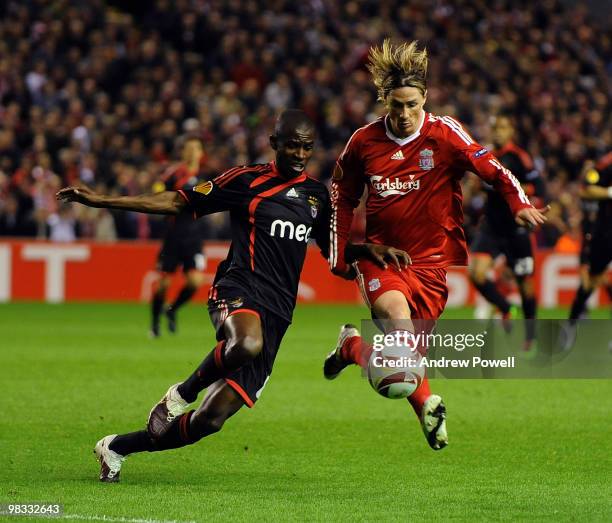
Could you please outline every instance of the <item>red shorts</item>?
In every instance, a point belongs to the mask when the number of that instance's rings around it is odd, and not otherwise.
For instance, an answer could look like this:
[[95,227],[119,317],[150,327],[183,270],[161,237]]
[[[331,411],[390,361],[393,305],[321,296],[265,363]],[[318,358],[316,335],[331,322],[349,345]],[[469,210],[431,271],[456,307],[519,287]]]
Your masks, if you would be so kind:
[[410,266],[400,272],[393,266],[389,265],[387,269],[383,269],[370,260],[361,260],[355,264],[358,275],[356,280],[367,305],[370,309],[380,295],[391,290],[396,290],[402,292],[406,298],[413,319],[437,319],[443,312],[448,296],[448,290],[446,282],[446,268],[420,268]]

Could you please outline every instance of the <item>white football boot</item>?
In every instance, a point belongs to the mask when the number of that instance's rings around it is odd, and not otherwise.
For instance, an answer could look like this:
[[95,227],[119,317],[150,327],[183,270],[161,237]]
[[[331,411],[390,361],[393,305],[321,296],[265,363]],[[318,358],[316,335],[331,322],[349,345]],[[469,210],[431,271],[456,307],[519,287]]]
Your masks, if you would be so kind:
[[440,396],[433,394],[428,397],[423,406],[421,413],[421,425],[427,441],[432,449],[439,450],[448,445],[448,438],[446,426],[446,408]]
[[118,436],[114,434],[112,435],[108,435],[97,442],[94,449],[94,453],[101,466],[99,478],[100,482],[108,482],[110,483],[119,482],[120,478],[120,472],[122,465],[126,458],[123,456],[113,451],[109,447],[110,443]]

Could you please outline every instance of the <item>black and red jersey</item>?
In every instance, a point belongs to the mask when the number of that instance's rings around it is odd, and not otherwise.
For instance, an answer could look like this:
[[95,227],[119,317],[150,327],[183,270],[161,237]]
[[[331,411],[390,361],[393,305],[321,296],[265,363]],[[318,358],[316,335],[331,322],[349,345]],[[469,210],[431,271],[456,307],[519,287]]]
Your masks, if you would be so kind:
[[[531,157],[524,149],[510,142],[500,148],[492,151],[494,156],[498,159],[503,166],[510,170],[521,185],[527,196],[539,198],[542,202],[546,198],[544,182]],[[485,189],[488,195],[485,210],[486,219],[493,231],[502,234],[510,234],[518,228],[513,214],[503,197],[491,185],[485,185]]]
[[307,176],[305,172],[296,177],[288,179],[281,174],[273,163],[239,167],[227,171],[210,181],[199,184],[189,191],[179,190],[188,203],[186,212],[195,213],[196,217],[226,210],[230,212],[232,242],[230,252],[226,261],[220,265],[214,285],[221,285],[226,282],[239,285],[262,306],[290,321],[297,297],[299,278],[304,262],[309,239],[314,239],[326,258],[328,254],[329,236],[329,195],[325,185]]

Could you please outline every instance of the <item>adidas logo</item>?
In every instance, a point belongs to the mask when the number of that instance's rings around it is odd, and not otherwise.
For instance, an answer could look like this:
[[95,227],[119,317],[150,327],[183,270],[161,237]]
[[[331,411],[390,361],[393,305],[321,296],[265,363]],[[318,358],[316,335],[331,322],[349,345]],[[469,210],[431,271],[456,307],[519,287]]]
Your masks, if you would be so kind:
[[402,150],[399,150],[391,156],[391,160],[404,160],[404,156],[402,152]]
[[291,188],[286,194],[287,197],[290,198],[299,198],[299,195],[295,188]]

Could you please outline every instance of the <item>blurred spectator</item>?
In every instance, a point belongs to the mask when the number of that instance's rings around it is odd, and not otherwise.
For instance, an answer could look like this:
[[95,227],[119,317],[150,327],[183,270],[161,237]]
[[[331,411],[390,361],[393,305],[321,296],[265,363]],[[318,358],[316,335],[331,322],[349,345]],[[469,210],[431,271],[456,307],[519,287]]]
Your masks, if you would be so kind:
[[[490,142],[487,117],[500,111],[512,114],[518,123],[519,144],[530,152],[543,174],[557,186],[553,223],[537,236],[543,245],[553,246],[580,210],[572,202],[577,194],[571,184],[586,159],[599,157],[612,141],[609,82],[612,71],[610,17],[591,18],[585,5],[560,0],[497,2],[478,0],[351,1],[309,0],[297,4],[288,0],[238,2],[185,0],[178,2],[156,0],[140,10],[135,2],[10,0],[3,2],[0,23],[0,170],[9,177],[9,191],[0,192],[0,209],[9,222],[18,215],[20,234],[46,236],[49,217],[60,216],[52,195],[61,184],[85,183],[126,195],[149,189],[174,154],[174,144],[179,134],[196,132],[204,138],[211,174],[235,164],[270,160],[266,145],[276,113],[288,106],[301,107],[316,121],[321,145],[311,164],[313,175],[327,180],[337,156],[353,131],[381,113],[364,67],[369,46],[388,36],[404,40],[418,39],[432,55],[427,110],[459,117],[481,143]],[[91,217],[78,214],[77,234],[89,238],[102,237],[145,238],[157,235],[155,218],[105,214],[106,234],[89,224]],[[468,230],[476,225],[482,203],[480,191],[466,178],[466,219]]]
[[62,204],[57,212],[50,214],[47,219],[47,223],[49,228],[49,237],[52,241],[61,242],[73,242],[77,237],[77,221],[75,216],[75,212],[72,205]]

